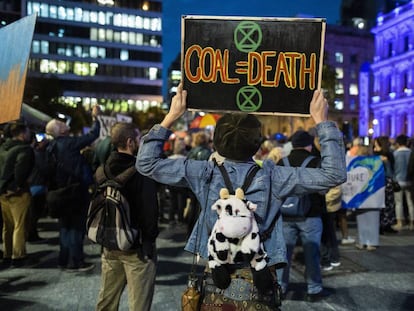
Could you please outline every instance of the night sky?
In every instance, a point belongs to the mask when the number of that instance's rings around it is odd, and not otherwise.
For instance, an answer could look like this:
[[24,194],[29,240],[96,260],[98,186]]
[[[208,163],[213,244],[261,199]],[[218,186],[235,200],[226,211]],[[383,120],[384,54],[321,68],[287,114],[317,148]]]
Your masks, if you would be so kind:
[[292,0],[288,1],[272,0],[260,0],[256,1],[248,0],[163,0],[163,82],[164,80],[163,94],[166,95],[166,85],[168,68],[180,52],[181,42],[181,15],[203,15],[226,16],[275,17],[317,17],[326,18],[328,24],[337,24],[340,18],[340,12],[341,0]]

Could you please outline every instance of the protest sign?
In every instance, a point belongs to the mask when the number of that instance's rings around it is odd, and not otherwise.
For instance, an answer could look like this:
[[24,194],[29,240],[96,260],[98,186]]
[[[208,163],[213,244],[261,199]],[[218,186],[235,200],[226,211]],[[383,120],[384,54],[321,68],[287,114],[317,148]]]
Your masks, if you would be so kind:
[[11,24],[0,29],[0,112],[0,124],[19,119],[21,110],[23,96],[27,70],[27,66],[36,19],[36,15],[32,15],[23,18]]
[[354,157],[346,157],[347,167],[347,181],[341,185],[342,193],[342,208],[348,208],[362,209],[365,208],[385,208],[385,170],[381,158],[378,156],[358,156]]
[[240,111],[258,114],[309,115],[309,106],[314,90],[320,88],[323,62],[324,39],[326,24],[325,20],[320,18],[274,18],[199,16],[182,16],[182,68],[184,89],[188,91],[187,106],[190,110],[213,111]]

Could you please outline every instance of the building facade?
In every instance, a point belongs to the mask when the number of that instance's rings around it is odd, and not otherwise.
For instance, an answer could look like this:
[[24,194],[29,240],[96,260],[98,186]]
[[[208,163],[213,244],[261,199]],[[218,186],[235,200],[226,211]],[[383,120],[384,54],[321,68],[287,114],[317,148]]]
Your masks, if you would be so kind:
[[5,5],[4,11],[19,7],[20,17],[37,14],[36,29],[33,37],[26,84],[35,88],[49,79],[57,81],[61,92],[58,101],[70,106],[83,106],[87,111],[95,104],[100,104],[105,110],[118,112],[143,111],[153,106],[162,106],[162,0],[143,1],[139,0],[122,0],[118,1],[106,0],[61,1],[57,0],[22,0],[19,6],[12,7]]
[[370,109],[373,115],[372,122],[372,136],[378,136],[383,135],[395,137],[402,133],[410,136],[414,135],[414,29],[414,1],[402,6],[398,7],[386,14],[380,14],[377,18],[377,25],[371,30],[375,37],[375,54],[371,68],[373,76],[373,92],[370,104]]

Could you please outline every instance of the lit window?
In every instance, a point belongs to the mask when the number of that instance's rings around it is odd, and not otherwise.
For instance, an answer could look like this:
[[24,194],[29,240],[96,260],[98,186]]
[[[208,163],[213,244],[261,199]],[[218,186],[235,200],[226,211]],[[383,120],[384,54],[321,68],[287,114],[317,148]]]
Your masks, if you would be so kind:
[[74,74],[82,76],[85,76],[89,74],[89,63],[74,62]]
[[98,41],[105,41],[105,36],[106,30],[101,28],[101,29],[98,30]]
[[124,27],[128,27],[128,14],[122,14],[122,25],[120,26]]
[[341,63],[343,63],[343,53],[339,52],[335,52],[335,58],[336,62]]
[[181,80],[181,71],[179,70],[172,70],[171,73],[171,80]]
[[33,40],[32,43],[32,53],[40,53],[40,42],[37,40]]
[[33,13],[37,13],[38,16],[40,12],[40,4],[36,2],[34,3],[33,4]]
[[111,29],[107,29],[106,32],[106,41],[113,41],[113,30]]
[[74,20],[74,9],[72,8],[67,8],[66,13],[67,13],[66,18],[68,20],[72,20],[70,21]]
[[59,74],[63,74],[66,73],[66,68],[67,66],[65,61],[59,61],[57,67],[57,71]]
[[84,9],[82,16],[82,22],[88,23],[90,22],[90,18],[89,11],[85,10]]
[[82,9],[77,7],[76,9],[75,7],[74,17],[75,21],[82,21],[82,13],[83,15]]
[[98,23],[102,25],[105,25],[106,17],[105,13],[101,11],[98,14]]
[[106,25],[112,25],[113,19],[113,14],[114,16],[113,12],[106,12]]
[[82,47],[78,45],[77,45],[75,46],[74,47],[74,54],[75,56],[80,58],[81,56],[82,58]]
[[335,88],[335,94],[343,94],[344,92],[343,83],[336,83]]
[[98,57],[101,58],[106,58],[106,52],[105,48],[98,48]]
[[336,69],[335,67],[336,77],[338,79],[343,79],[344,75],[343,72],[343,68],[337,67]]
[[359,91],[358,93],[358,85],[353,83],[351,85],[350,83],[349,90],[349,94],[352,95],[358,95]]
[[121,41],[122,43],[126,43],[127,45],[128,41],[128,33],[124,31],[122,31],[121,34]]
[[90,31],[90,39],[96,41],[98,40],[98,29],[96,28],[91,28]]
[[136,38],[136,44],[139,45],[143,45],[143,34],[139,33],[137,33]]
[[93,11],[91,11],[90,14],[90,22],[94,23],[98,23],[98,16],[97,12]]
[[128,50],[121,50],[120,53],[120,60],[123,61],[127,61],[129,58],[129,54]]
[[157,78],[158,69],[154,67],[150,67],[149,70],[149,80],[156,80]]
[[40,6],[40,17],[42,17],[47,18],[49,13],[48,10],[49,12],[49,5],[44,3],[43,2]]
[[134,32],[129,32],[129,44],[134,45],[136,44],[136,36]]
[[129,15],[128,18],[128,27],[133,28],[135,28],[135,16],[133,15]]
[[115,14],[114,17],[113,22],[114,26],[122,26],[122,15],[118,13],[119,14]]
[[57,18],[57,7],[54,5],[50,5],[49,10],[50,14],[49,17],[52,18]]
[[338,110],[343,110],[344,106],[344,102],[342,100],[338,100],[338,99],[334,101],[335,109]]
[[40,72],[43,73],[48,73],[49,71],[48,72],[49,68],[48,63],[50,61],[43,59],[40,62]]
[[150,18],[144,18],[143,24],[143,28],[146,29],[150,29],[151,23]]
[[59,6],[58,11],[58,18],[64,20],[66,19],[66,11],[64,7],[63,6]]
[[49,42],[47,41],[42,40],[41,43],[41,53],[44,54],[49,54]]
[[98,68],[98,64],[96,63],[90,63],[90,71],[89,75],[94,76],[96,75],[96,72]]
[[151,36],[150,43],[150,45],[156,47],[158,44],[158,40],[157,42],[156,36]]
[[151,30],[154,31],[161,31],[161,20],[158,18],[152,18],[151,21]]
[[90,52],[90,56],[93,58],[97,58],[98,56],[98,48],[96,46],[92,46],[89,48]]
[[70,57],[74,56],[73,55],[72,45],[69,45],[66,49],[66,56]]
[[120,32],[114,32],[114,34],[113,41],[116,42],[120,42],[121,36]]
[[135,20],[136,28],[138,29],[142,29],[143,27],[143,18],[140,16],[136,16],[136,22]]

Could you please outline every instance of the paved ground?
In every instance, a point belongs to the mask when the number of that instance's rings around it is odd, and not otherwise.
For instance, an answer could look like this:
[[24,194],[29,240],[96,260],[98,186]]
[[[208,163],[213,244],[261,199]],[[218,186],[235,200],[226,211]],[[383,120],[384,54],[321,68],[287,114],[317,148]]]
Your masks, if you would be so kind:
[[[387,310],[414,310],[414,232],[404,231],[398,234],[381,236],[381,247],[372,252],[358,250],[353,246],[341,246],[342,266],[324,274],[324,285],[335,293],[322,302],[312,303],[303,302],[304,285],[300,252],[298,255],[292,275],[292,288],[283,304],[282,310],[373,310],[378,311]],[[70,311],[74,310],[85,311],[94,310],[94,308],[100,285],[99,246],[87,242],[85,248],[89,261],[96,263],[96,268],[88,273],[67,273],[56,268],[58,244],[57,224],[49,219],[42,219],[40,236],[49,238],[45,244],[28,244],[31,261],[30,267],[16,268],[0,271],[0,310],[15,311],[40,311],[59,310]],[[180,310],[180,296],[185,287],[188,273],[191,268],[192,257],[183,250],[185,231],[181,228],[172,230],[164,227],[158,240],[159,254],[159,266],[156,283],[156,290],[152,311],[169,311]],[[127,310],[127,298],[125,294],[122,299],[121,311]],[[351,223],[351,233],[355,234],[355,229]]]

